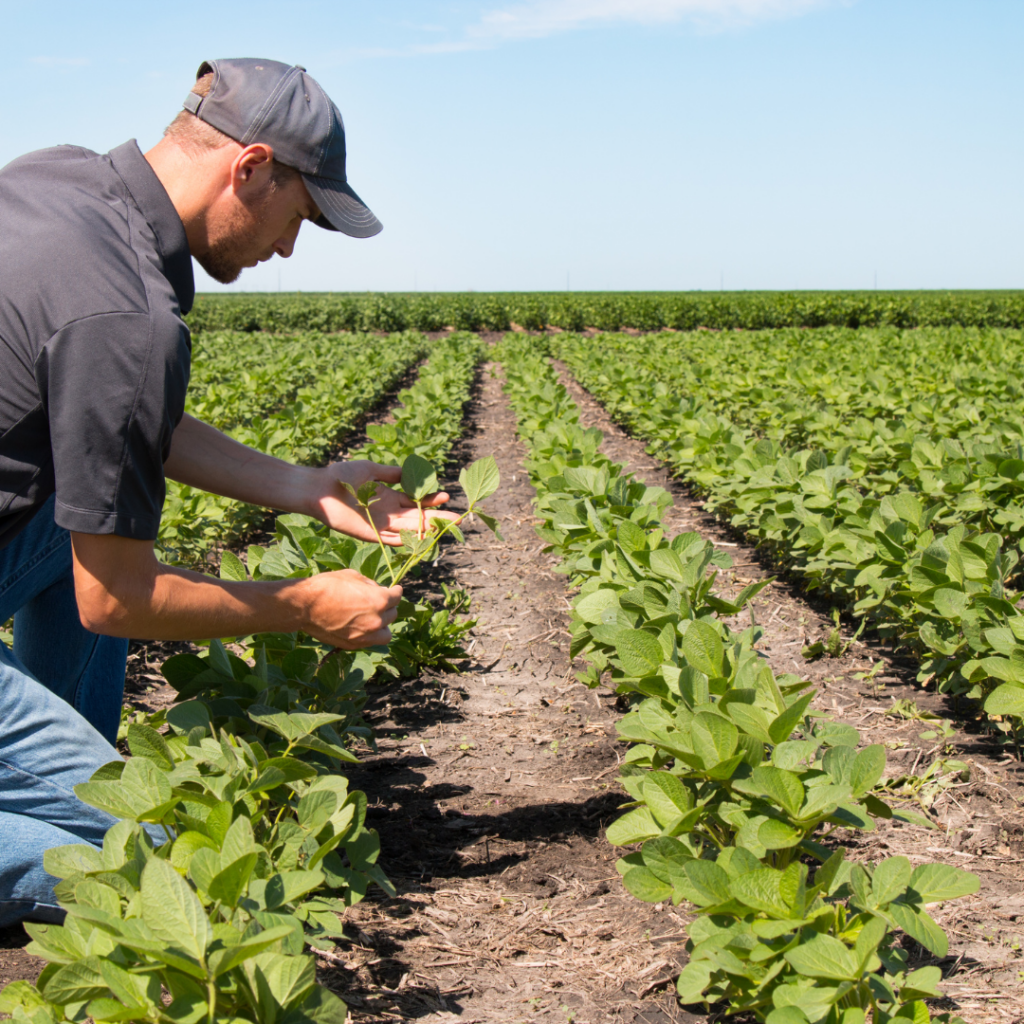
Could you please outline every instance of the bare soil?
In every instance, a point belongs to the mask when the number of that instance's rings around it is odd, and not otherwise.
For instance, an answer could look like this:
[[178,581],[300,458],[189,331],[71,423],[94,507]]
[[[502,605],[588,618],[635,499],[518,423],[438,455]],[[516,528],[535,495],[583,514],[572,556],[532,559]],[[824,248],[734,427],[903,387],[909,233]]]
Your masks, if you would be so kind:
[[[534,534],[533,497],[497,367],[487,366],[468,415],[471,428],[453,462],[494,454],[502,472],[502,489],[489,503],[501,522],[504,542],[472,526],[465,547],[449,549],[424,588],[449,579],[473,594],[472,660],[461,675],[428,674],[416,680],[371,688],[369,710],[380,748],[351,771],[352,784],[367,791],[371,823],[381,835],[381,861],[399,891],[395,899],[373,894],[346,915],[346,939],[319,959],[321,980],[348,1001],[353,1023],[404,1020],[478,1022],[558,1021],[666,1024],[719,1021],[677,1006],[673,981],[684,961],[684,908],[643,905],[625,892],[613,865],[620,854],[602,836],[625,797],[614,779],[624,749],[613,729],[623,710],[614,694],[577,684],[568,655],[566,583]],[[888,823],[871,834],[850,833],[841,839],[852,857],[874,861],[900,852],[915,862],[940,861],[971,869],[982,879],[979,894],[939,908],[936,915],[950,936],[950,955],[942,962],[949,998],[935,1008],[958,1011],[969,1024],[1023,1024],[1021,941],[1024,931],[1024,828],[1018,803],[1024,795],[1020,763],[982,733],[970,708],[959,720],[945,699],[915,684],[915,664],[867,637],[854,641],[844,624],[842,657],[805,661],[800,651],[833,631],[829,606],[782,577],[761,593],[736,626],[747,626],[749,614],[766,629],[760,646],[776,671],[800,673],[818,686],[817,705],[860,729],[865,741],[887,744],[891,777],[921,773],[937,758],[959,757],[970,765],[970,778],[924,790],[914,806],[936,821],[933,829]],[[665,515],[668,532],[696,529],[733,557],[733,567],[719,574],[718,588],[727,594],[776,571],[759,552],[704,511],[703,503],[612,422],[592,397],[566,378],[587,423],[606,432],[605,451],[649,484],[665,486],[676,503]],[[152,708],[173,697],[159,681],[160,646],[133,647],[135,702]],[[0,932],[0,982],[36,975],[43,963],[24,954],[21,928]],[[921,739],[936,723],[902,716],[934,713],[956,729],[950,738]],[[914,966],[933,961],[924,950],[913,948]]]

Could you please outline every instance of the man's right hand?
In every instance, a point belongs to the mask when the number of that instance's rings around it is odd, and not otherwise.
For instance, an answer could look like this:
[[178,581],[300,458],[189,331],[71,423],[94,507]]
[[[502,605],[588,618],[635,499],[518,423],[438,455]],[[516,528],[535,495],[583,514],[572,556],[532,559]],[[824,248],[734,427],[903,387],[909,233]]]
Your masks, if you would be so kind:
[[319,574],[302,581],[302,589],[308,593],[310,601],[307,612],[308,622],[301,628],[320,641],[348,650],[354,650],[388,643],[391,637],[389,626],[397,617],[397,607],[402,595],[402,586],[386,588],[350,569]]

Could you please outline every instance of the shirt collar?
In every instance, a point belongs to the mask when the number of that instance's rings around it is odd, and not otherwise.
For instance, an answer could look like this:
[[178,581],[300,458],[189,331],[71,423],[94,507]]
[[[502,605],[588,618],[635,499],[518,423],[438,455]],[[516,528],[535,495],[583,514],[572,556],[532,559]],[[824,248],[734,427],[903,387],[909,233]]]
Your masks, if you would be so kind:
[[156,174],[141,152],[136,140],[132,139],[111,151],[109,155],[113,166],[124,182],[144,217],[154,231],[165,275],[175,291],[182,315],[187,314],[193,306],[195,287],[191,256],[183,224],[170,198]]

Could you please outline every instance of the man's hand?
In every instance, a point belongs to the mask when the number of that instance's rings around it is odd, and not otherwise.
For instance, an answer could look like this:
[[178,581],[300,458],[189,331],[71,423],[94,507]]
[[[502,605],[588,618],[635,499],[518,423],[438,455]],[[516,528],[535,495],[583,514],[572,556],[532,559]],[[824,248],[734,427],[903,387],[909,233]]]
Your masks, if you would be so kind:
[[304,630],[317,639],[347,650],[355,650],[370,646],[387,644],[391,637],[389,626],[397,616],[397,607],[402,595],[402,586],[384,588],[353,570],[346,569],[333,572],[323,573],[305,580],[306,590],[311,592]]
[[311,513],[333,529],[361,540],[374,542],[377,538],[354,497],[342,484],[347,483],[357,490],[366,482],[373,480],[382,483],[369,510],[381,538],[387,545],[398,546],[402,543],[400,530],[421,532],[432,517],[456,521],[458,514],[438,510],[449,498],[449,494],[441,492],[431,495],[422,502],[426,510],[422,515],[414,502],[402,493],[384,485],[401,483],[401,467],[387,466],[364,460],[333,463],[317,471],[318,476],[310,501]]
[[[338,462],[317,469],[292,465],[243,445],[205,423],[185,415],[173,435],[171,451],[164,468],[169,477],[187,485],[252,504],[310,515],[339,531],[364,541],[374,542],[377,538],[353,496],[341,484],[345,481],[357,489],[372,479],[388,485],[400,483],[401,469],[364,460]],[[411,499],[382,485],[370,512],[384,542],[395,547],[401,544],[400,531],[404,529],[420,532],[431,518],[458,519],[455,514],[436,510],[450,498],[444,491],[431,496],[422,503],[432,511],[422,516]]]

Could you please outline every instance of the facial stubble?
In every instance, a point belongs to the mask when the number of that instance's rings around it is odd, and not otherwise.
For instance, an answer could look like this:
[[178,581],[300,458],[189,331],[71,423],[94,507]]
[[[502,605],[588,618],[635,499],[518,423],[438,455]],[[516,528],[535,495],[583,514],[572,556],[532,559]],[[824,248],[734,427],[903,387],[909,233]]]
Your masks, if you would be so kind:
[[273,194],[276,190],[272,182],[270,187],[250,202],[233,211],[230,218],[217,235],[211,239],[206,254],[195,257],[208,275],[221,284],[230,284],[237,280],[245,267],[252,262],[258,252],[261,239],[261,229]]

